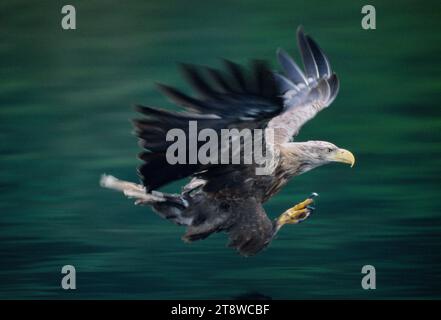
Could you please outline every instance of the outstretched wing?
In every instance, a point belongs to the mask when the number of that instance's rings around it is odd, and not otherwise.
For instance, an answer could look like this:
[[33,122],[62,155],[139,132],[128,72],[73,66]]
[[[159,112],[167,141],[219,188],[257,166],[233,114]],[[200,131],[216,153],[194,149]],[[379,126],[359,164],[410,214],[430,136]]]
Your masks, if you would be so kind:
[[270,121],[267,127],[275,130],[275,143],[282,143],[290,141],[299,131],[304,124],[315,116],[320,111],[329,106],[335,98],[339,89],[339,84],[337,76],[332,70],[327,57],[312,38],[305,34],[302,27],[299,27],[297,31],[297,40],[303,62],[305,68],[304,73],[289,55],[284,50],[279,49],[277,53],[279,61],[284,71],[284,75],[276,73],[275,77],[283,96],[285,111]]
[[[190,138],[189,127],[190,121],[195,121],[197,125],[197,134],[202,130],[207,128],[214,129],[219,133],[221,129],[244,128],[254,129],[266,127],[269,120],[283,111],[283,102],[279,92],[274,74],[270,72],[265,63],[257,61],[252,64],[251,72],[245,72],[239,65],[225,60],[227,73],[211,68],[198,68],[188,65],[183,65],[184,74],[192,86],[198,94],[198,98],[189,96],[174,88],[164,85],[159,85],[160,89],[171,101],[184,108],[185,112],[170,111],[148,107],[138,106],[137,110],[145,116],[134,121],[135,131],[146,151],[142,152],[139,156],[143,163],[138,170],[140,176],[148,191],[162,186],[169,182],[202,172],[210,171],[211,165],[191,164],[169,164],[166,157],[167,148],[175,141],[166,141],[167,133],[172,129],[181,129],[185,134],[188,147]],[[188,160],[190,155],[190,150],[186,150]],[[203,142],[197,142],[199,147]]]

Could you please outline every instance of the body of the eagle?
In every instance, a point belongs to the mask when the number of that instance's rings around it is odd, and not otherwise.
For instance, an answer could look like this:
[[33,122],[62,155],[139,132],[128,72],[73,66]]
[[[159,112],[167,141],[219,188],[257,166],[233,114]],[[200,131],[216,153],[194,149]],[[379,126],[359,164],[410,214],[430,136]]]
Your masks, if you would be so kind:
[[[230,236],[229,246],[236,248],[242,255],[252,255],[265,248],[284,224],[296,224],[306,219],[314,209],[311,205],[315,194],[286,211],[276,219],[269,219],[263,208],[263,204],[274,195],[293,177],[330,162],[340,162],[354,165],[355,159],[351,152],[324,141],[293,142],[293,138],[304,124],[320,111],[330,105],[337,95],[339,84],[336,76],[332,71],[327,58],[317,44],[299,28],[297,38],[305,70],[303,72],[285,51],[279,50],[277,55],[285,74],[270,71],[263,62],[254,62],[250,72],[246,73],[239,65],[225,60],[227,72],[209,68],[198,68],[188,65],[183,66],[184,73],[200,97],[194,98],[166,85],[159,85],[161,90],[175,103],[185,108],[185,113],[142,106],[138,106],[138,111],[145,116],[134,121],[136,133],[145,151],[138,156],[143,162],[138,171],[143,184],[135,184],[104,175],[101,180],[102,186],[122,191],[129,197],[136,199],[136,204],[150,205],[161,217],[188,228],[183,238],[186,242],[202,239],[215,232],[226,231]],[[266,147],[270,144],[275,153],[274,164],[268,174],[258,174],[256,170],[257,164],[183,163],[169,163],[166,152],[172,143],[167,135],[174,128],[188,134],[189,122],[197,122],[199,132],[208,128],[220,133],[223,129],[262,129]],[[170,194],[157,191],[163,185],[186,177],[192,177],[179,194]]]

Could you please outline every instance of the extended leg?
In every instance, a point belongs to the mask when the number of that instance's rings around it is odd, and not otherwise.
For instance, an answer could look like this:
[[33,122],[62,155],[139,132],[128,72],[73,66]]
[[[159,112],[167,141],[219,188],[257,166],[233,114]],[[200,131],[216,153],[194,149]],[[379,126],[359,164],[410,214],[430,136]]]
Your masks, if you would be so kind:
[[153,210],[162,217],[180,225],[191,225],[193,218],[184,214],[189,205],[188,201],[180,195],[176,194],[171,194],[154,191],[147,193],[144,186],[137,184],[121,180],[109,175],[102,175],[100,182],[100,186],[107,188],[123,192],[127,197],[136,199],[135,201],[135,205],[148,205],[152,206]]
[[278,218],[276,222],[276,227],[278,231],[283,225],[288,224],[297,224],[307,219],[315,208],[310,205],[314,202],[314,198],[319,195],[316,193],[312,193],[307,199],[297,204],[291,208],[287,210]]
[[145,188],[141,185],[121,180],[109,175],[101,175],[100,184],[101,186],[107,188],[123,192],[128,198],[136,198],[135,204],[149,204],[166,201],[166,199],[161,195],[163,194],[158,192],[152,193],[146,193]]

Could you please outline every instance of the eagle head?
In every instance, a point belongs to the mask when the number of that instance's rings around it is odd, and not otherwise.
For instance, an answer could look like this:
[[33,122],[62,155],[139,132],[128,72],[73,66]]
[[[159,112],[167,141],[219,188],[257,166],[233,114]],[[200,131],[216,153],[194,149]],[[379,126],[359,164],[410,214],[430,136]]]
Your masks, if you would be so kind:
[[303,173],[319,166],[333,162],[338,162],[348,164],[352,167],[355,163],[355,157],[350,151],[338,147],[330,142],[322,141],[309,141],[305,142],[286,143],[283,149],[289,154],[286,158],[290,159],[288,166],[295,170],[295,174]]

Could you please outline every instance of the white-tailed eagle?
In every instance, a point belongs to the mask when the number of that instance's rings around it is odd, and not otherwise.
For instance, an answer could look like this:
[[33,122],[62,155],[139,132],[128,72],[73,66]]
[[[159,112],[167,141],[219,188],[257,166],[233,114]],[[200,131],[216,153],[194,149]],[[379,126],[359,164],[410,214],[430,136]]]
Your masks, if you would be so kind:
[[[127,196],[136,199],[136,204],[149,205],[162,217],[188,229],[182,239],[189,241],[203,239],[215,232],[227,232],[230,238],[229,246],[236,248],[242,255],[252,255],[266,247],[284,224],[296,224],[306,219],[314,209],[311,205],[315,194],[286,211],[273,221],[269,219],[262,205],[282,188],[290,178],[322,165],[334,162],[340,162],[354,165],[355,159],[351,152],[324,141],[296,142],[294,138],[304,124],[333,102],[339,90],[339,82],[326,56],[313,39],[306,35],[301,27],[297,30],[297,39],[304,67],[303,71],[286,52],[280,49],[276,53],[284,73],[272,72],[264,62],[254,61],[248,71],[236,64],[225,60],[225,70],[182,65],[184,74],[198,95],[194,98],[174,88],[164,85],[159,85],[161,91],[178,106],[183,107],[184,111],[173,111],[143,106],[136,106],[142,117],[134,121],[135,132],[145,150],[138,156],[143,162],[138,171],[143,184],[137,184],[120,180],[104,174],[101,179],[101,186],[122,191]],[[188,134],[191,121],[196,122],[198,132],[208,128],[220,133],[222,129],[262,129],[266,148],[270,144],[277,156],[270,174],[256,174],[256,164],[186,163],[168,163],[166,153],[173,141],[168,141],[167,134],[171,129],[179,129]],[[184,186],[180,194],[170,194],[157,191],[161,186],[186,177],[192,177],[191,181]],[[269,131],[273,133],[270,143],[268,138]],[[202,145],[198,141],[197,148]]]

